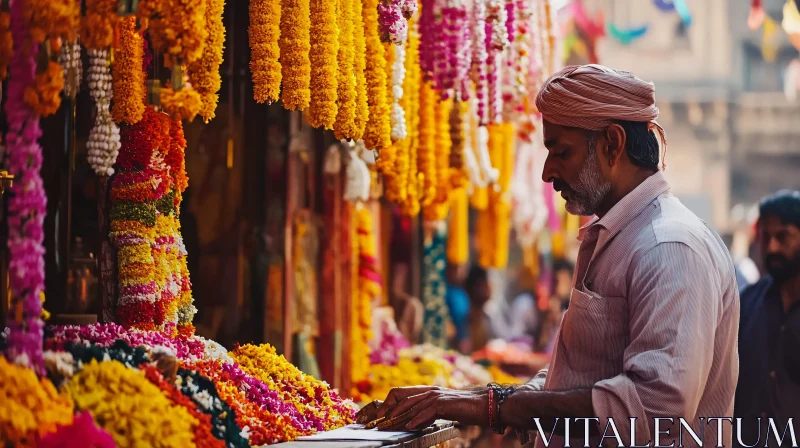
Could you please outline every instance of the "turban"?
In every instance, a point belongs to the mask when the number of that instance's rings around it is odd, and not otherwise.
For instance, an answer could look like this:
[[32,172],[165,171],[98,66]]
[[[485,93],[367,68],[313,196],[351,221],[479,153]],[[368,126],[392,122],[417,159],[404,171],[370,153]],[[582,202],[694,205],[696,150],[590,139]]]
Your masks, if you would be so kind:
[[597,131],[604,130],[616,121],[647,122],[650,130],[658,133],[665,150],[666,146],[665,131],[656,121],[659,111],[655,104],[655,91],[653,83],[643,81],[629,72],[614,70],[598,64],[580,66],[569,66],[554,74],[545,81],[536,98],[536,106],[544,120],[559,125]]

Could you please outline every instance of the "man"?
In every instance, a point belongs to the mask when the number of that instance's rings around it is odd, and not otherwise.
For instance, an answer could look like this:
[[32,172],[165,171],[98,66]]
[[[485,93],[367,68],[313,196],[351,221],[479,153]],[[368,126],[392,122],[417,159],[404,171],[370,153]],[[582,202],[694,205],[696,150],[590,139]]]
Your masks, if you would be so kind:
[[[457,420],[465,424],[487,425],[490,420],[498,432],[505,426],[521,431],[537,429],[535,417],[545,432],[538,435],[536,447],[545,447],[542,436],[550,440],[549,446],[564,446],[563,435],[549,435],[558,416],[556,431],[564,432],[564,418],[597,418],[589,427],[591,446],[644,445],[648,442],[679,446],[679,418],[684,418],[706,446],[731,445],[731,423],[721,425],[722,437],[717,441],[718,419],[706,424],[700,418],[731,417],[739,366],[736,345],[739,317],[739,298],[732,261],[722,240],[670,193],[670,186],[659,169],[659,145],[652,128],[664,137],[658,124],[653,85],[624,72],[597,65],[567,67],[546,80],[535,102],[544,119],[544,140],[549,152],[542,177],[563,194],[569,213],[597,217],[581,229],[581,243],[569,306],[560,328],[550,366],[527,385],[512,389],[510,396],[494,387],[467,392],[427,387],[393,389],[376,414],[397,423],[394,427],[419,428],[437,418]],[[584,446],[584,423],[571,423],[570,446]],[[684,428],[683,446],[698,445]],[[656,417],[674,418],[673,422],[659,420],[656,426]],[[629,421],[635,417],[635,439]],[[610,416],[620,437],[610,427]]]
[[[735,416],[742,419],[742,438],[736,444],[764,446],[768,439],[771,446],[778,446],[766,419],[773,418],[780,435],[791,417],[796,424],[800,419],[800,316],[800,191],[782,191],[764,199],[760,205],[758,233],[765,269],[769,275],[742,291],[741,306],[741,323],[739,337],[739,351],[741,358],[741,374],[736,394]],[[762,420],[759,428],[758,417]]]

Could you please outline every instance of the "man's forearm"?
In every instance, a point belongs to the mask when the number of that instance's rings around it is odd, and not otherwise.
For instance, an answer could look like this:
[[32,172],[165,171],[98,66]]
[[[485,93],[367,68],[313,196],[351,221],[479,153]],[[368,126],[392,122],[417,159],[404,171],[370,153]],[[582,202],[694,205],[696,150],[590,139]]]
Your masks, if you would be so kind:
[[[589,418],[594,417],[591,389],[581,389],[566,391],[545,391],[535,390],[531,387],[523,386],[508,397],[502,404],[500,411],[500,418],[504,424],[516,429],[522,429],[533,430],[537,429],[534,418],[538,417],[543,429],[549,431],[556,426],[555,433],[563,435],[564,430],[563,419],[568,418]],[[597,434],[596,425],[590,425],[590,434]],[[560,418],[559,424],[555,425],[556,418]]]

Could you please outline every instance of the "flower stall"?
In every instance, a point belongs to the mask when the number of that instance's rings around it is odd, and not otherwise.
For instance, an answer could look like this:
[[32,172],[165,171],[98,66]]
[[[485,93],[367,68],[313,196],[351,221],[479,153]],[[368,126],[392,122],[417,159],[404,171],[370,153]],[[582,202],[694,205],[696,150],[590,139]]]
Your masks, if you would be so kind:
[[[8,212],[2,218],[6,246],[0,254],[1,322],[0,350],[0,440],[14,446],[75,446],[232,447],[316,443],[310,437],[351,425],[359,403],[384,396],[391,387],[421,383],[461,387],[506,378],[446,349],[447,308],[444,302],[444,265],[469,259],[469,209],[477,213],[477,259],[482,266],[501,269],[507,264],[511,230],[529,243],[543,226],[539,203],[514,189],[514,159],[523,152],[532,157],[537,116],[532,101],[538,85],[556,68],[556,32],[549,0],[249,0],[10,0],[0,5],[0,62],[4,119],[2,189]],[[408,247],[413,271],[402,285],[416,291],[424,306],[421,346],[373,327],[373,310],[393,299],[392,213],[413,221],[421,237]],[[431,429],[393,441],[408,446],[433,446],[458,436],[451,423],[439,422]],[[226,346],[200,334],[225,337]]]

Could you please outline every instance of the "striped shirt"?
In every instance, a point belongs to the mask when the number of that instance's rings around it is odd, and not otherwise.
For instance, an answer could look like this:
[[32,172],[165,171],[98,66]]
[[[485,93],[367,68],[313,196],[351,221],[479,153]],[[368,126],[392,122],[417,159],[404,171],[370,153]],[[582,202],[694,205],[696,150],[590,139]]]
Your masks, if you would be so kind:
[[[591,446],[617,447],[618,443],[608,420],[612,418],[623,445],[655,443],[655,418],[673,418],[675,424],[660,420],[660,445],[679,444],[677,437],[683,428],[683,446],[697,445],[688,429],[679,425],[679,418],[683,416],[705,446],[717,446],[717,420],[709,422],[707,418],[732,417],[739,368],[737,341],[739,318],[739,296],[732,259],[720,237],[685,207],[671,194],[669,185],[662,173],[658,171],[616,204],[603,218],[594,220],[582,228],[579,237],[581,244],[569,307],[562,321],[545,384],[545,390],[563,390],[591,388],[595,415],[599,420],[599,430],[610,438],[592,440]],[[571,446],[584,446],[584,431],[582,423],[570,425]],[[732,424],[722,423],[722,445],[731,446]],[[564,446],[564,439],[554,435],[550,447]],[[631,417],[635,417],[635,438],[631,437]],[[536,442],[536,448],[545,447],[540,435]],[[668,427],[671,437],[662,436]]]

